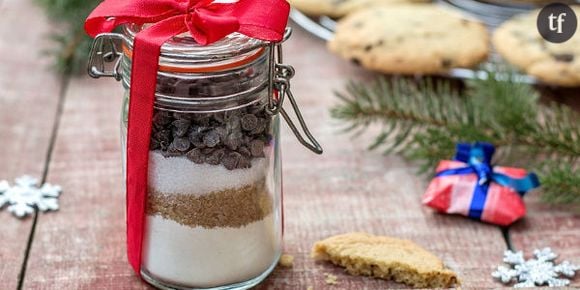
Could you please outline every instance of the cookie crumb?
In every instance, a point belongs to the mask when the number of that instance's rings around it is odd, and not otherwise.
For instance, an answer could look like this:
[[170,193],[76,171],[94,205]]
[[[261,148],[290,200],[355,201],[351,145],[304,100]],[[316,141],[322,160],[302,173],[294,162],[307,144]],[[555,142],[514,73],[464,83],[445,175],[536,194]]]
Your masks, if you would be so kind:
[[284,254],[280,257],[279,264],[280,266],[285,267],[293,267],[294,257],[294,256],[288,254]]
[[325,278],[325,283],[328,285],[334,285],[338,284],[337,277],[337,276],[330,274],[326,273],[324,274]]

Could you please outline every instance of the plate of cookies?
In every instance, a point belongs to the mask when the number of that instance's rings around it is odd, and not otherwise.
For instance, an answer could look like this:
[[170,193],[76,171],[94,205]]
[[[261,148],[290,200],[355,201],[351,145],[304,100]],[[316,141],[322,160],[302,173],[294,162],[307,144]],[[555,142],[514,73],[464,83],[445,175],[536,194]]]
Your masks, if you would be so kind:
[[[484,77],[490,72],[499,72],[514,68],[517,72],[516,81],[566,87],[580,86],[580,32],[564,43],[550,43],[539,34],[536,24],[538,12],[550,1],[538,0],[441,0],[432,2],[428,0],[290,0],[292,7],[291,20],[309,32],[326,41],[329,50],[340,57],[370,70],[390,75],[435,75],[466,79]],[[576,14],[580,17],[580,5],[570,5]]]

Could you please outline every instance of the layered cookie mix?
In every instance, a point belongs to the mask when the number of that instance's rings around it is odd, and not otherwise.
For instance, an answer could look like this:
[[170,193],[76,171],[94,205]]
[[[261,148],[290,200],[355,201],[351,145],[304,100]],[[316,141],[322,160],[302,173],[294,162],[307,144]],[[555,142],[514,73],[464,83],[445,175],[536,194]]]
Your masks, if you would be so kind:
[[194,287],[212,287],[246,281],[262,274],[278,260],[281,235],[275,225],[277,221],[272,182],[270,178],[272,141],[271,117],[267,114],[263,103],[257,103],[238,109],[214,113],[175,113],[159,110],[155,112],[149,160],[149,191],[148,195],[143,267],[155,279],[171,285],[190,285]]
[[489,41],[486,27],[481,23],[468,19],[457,13],[431,4],[409,4],[411,5],[384,6],[367,9],[351,14],[339,21],[335,36],[328,44],[330,50],[344,58],[371,70],[392,74],[432,74],[443,73],[452,68],[468,68],[473,67],[486,59],[489,51]]

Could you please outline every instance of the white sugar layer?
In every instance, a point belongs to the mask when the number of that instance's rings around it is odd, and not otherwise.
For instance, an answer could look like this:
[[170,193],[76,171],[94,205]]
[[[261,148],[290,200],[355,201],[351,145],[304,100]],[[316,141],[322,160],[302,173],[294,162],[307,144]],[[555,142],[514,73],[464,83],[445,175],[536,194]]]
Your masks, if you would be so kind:
[[237,188],[252,184],[266,176],[268,161],[264,158],[257,158],[253,159],[251,168],[243,169],[228,170],[222,165],[196,164],[183,156],[173,157],[165,157],[160,153],[155,151],[150,153],[149,166],[149,186],[159,192],[170,194],[186,194],[203,195],[208,193]]
[[281,240],[279,233],[275,232],[274,218],[270,215],[262,220],[252,223],[240,228],[218,228],[208,229],[200,227],[193,228],[181,225],[172,220],[157,216],[148,216],[144,247],[143,267],[155,278],[176,285],[200,288],[213,287],[242,282],[255,278],[268,269],[275,261],[279,255],[280,244]]

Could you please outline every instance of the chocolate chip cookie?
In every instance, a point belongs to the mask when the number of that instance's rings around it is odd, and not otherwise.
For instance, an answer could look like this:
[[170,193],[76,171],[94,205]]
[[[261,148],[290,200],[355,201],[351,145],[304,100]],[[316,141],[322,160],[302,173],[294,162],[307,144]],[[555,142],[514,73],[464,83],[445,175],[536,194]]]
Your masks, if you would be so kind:
[[454,11],[431,4],[408,4],[404,5],[375,7],[356,12],[339,21],[335,36],[328,44],[329,49],[342,57],[371,70],[392,74],[435,74],[445,72],[452,68],[465,67],[472,67],[486,59],[489,49],[489,42],[487,30],[482,23],[469,19]]
[[[542,38],[537,29],[536,21],[539,10],[536,10],[529,13],[517,16],[505,22],[494,32],[493,39],[493,44],[498,52],[510,63],[542,82],[548,84],[571,87],[576,86],[580,86],[580,33],[577,32],[572,38],[565,42],[557,44],[549,42]],[[578,17],[580,14],[580,6],[571,6]]]
[[341,17],[358,10],[378,5],[387,5],[416,2],[428,2],[431,0],[289,0],[290,4],[295,8],[307,14],[317,16],[324,15],[337,18]]

